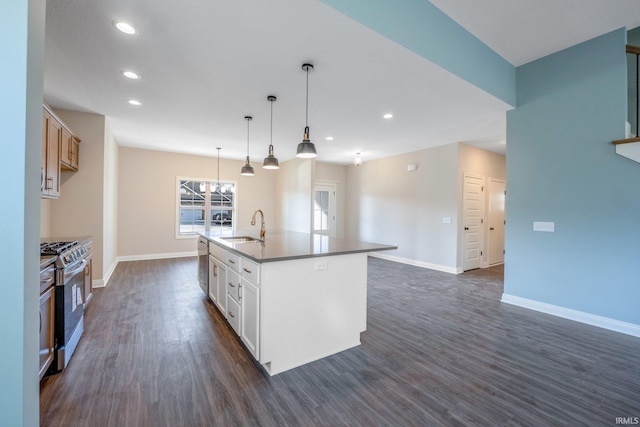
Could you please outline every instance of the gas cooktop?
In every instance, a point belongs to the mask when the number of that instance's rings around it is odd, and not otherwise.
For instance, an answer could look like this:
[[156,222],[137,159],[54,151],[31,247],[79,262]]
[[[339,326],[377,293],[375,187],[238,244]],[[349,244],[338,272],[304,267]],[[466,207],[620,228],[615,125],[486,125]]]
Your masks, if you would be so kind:
[[41,256],[46,255],[58,255],[72,247],[78,244],[77,240],[72,241],[48,242],[42,242],[40,245],[40,252]]

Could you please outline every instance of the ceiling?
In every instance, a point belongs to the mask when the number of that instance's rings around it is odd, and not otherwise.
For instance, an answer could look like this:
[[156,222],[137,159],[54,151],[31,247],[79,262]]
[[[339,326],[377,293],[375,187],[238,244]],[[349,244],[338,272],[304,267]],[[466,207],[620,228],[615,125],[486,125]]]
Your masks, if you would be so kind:
[[[320,161],[349,165],[359,151],[364,161],[455,142],[463,142],[504,153],[508,105],[316,0],[258,0],[160,2],[149,0],[47,0],[44,85],[45,101],[54,107],[105,115],[120,146],[215,156],[219,146],[223,158],[244,159],[247,147],[247,123],[243,117],[250,114],[250,157],[255,167],[266,156],[270,132],[270,106],[267,95],[278,96],[273,105],[273,143],[280,162],[293,158],[305,124],[305,74],[300,65],[310,61],[316,67],[309,74],[309,124]],[[637,0],[459,0],[432,0],[434,4],[515,66],[519,65],[624,26],[631,28],[640,26],[640,8]],[[139,31],[130,37],[114,29],[114,21],[128,21]],[[127,80],[121,73],[130,69],[141,75],[139,80]],[[139,99],[141,106],[128,105],[128,99]],[[392,119],[381,118],[387,112],[394,114]]]

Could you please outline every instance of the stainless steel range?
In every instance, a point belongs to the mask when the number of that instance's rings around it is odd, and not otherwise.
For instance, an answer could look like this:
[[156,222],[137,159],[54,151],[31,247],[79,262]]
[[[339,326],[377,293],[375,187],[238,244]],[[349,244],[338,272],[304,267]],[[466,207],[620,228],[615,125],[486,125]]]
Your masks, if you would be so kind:
[[83,296],[84,272],[87,267],[85,256],[88,252],[85,245],[81,245],[76,241],[64,241],[60,242],[41,242],[41,255],[57,255],[56,263],[55,306],[55,357],[52,367],[52,371],[61,371],[66,367],[83,333],[84,323],[84,305]]

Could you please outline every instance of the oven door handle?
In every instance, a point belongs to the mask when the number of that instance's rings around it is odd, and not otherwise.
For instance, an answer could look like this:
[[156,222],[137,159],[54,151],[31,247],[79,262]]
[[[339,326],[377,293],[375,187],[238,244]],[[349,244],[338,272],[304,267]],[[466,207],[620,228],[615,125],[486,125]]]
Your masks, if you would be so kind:
[[86,268],[87,263],[85,259],[82,259],[80,262],[78,267],[70,271],[64,271],[64,281],[66,282],[68,278],[72,277],[81,272]]

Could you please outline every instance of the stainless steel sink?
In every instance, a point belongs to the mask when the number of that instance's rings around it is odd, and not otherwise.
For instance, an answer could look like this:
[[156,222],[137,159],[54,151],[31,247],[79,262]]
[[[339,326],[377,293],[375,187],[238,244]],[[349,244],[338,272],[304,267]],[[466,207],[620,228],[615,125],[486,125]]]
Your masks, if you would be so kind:
[[260,239],[249,236],[234,236],[232,237],[221,237],[221,239],[231,243],[237,243],[254,242],[258,243],[260,242],[264,242],[264,240],[260,240]]

